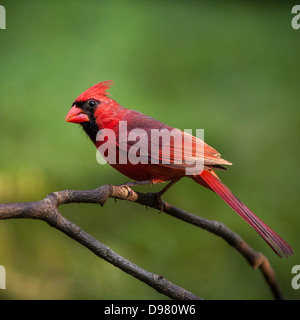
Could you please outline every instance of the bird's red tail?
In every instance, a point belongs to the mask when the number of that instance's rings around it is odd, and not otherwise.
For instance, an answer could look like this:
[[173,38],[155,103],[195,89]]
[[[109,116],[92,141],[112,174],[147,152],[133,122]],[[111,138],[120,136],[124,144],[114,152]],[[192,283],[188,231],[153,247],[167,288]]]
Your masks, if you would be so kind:
[[249,224],[255,229],[258,233],[270,246],[279,257],[293,255],[293,251],[290,245],[262,221],[234,195],[218,178],[208,171],[204,170],[199,176],[194,176],[193,179],[197,182],[209,188],[219,195],[231,208],[235,211]]

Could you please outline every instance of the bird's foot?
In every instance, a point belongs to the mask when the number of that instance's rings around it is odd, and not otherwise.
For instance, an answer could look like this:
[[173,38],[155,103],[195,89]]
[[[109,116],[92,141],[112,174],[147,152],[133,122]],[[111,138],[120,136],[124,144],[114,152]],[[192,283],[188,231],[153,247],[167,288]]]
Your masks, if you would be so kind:
[[126,184],[121,184],[123,185],[118,185],[118,187],[122,187],[126,188],[127,192],[127,196],[125,198],[126,201],[127,199],[133,197],[134,193],[134,192],[130,186]]
[[133,181],[125,183],[118,185],[118,187],[124,187],[126,188],[128,192],[128,196],[125,198],[127,199],[133,196],[134,195],[134,191],[130,188],[134,186],[143,185],[151,184],[154,182],[151,180],[146,180],[144,181]]
[[161,198],[161,192],[158,192],[154,193],[147,193],[147,195],[154,196],[156,199],[157,204],[158,202],[158,207],[160,211],[158,212],[159,214],[164,211],[165,208],[164,203]]
[[143,181],[133,181],[125,183],[118,185],[119,187],[126,186],[130,187],[134,186],[143,185],[151,184],[154,182],[151,180],[147,180]]

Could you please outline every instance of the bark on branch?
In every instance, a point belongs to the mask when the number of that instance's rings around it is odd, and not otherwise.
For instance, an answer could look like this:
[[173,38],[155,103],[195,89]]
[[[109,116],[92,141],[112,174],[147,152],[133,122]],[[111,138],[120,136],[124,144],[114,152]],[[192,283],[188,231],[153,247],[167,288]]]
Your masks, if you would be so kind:
[[[174,284],[163,277],[143,269],[123,257],[119,255],[104,244],[93,238],[78,226],[61,215],[58,209],[60,205],[71,203],[91,203],[104,205],[108,198],[112,198],[134,202],[138,203],[145,206],[155,208],[160,210],[161,206],[155,194],[136,192],[127,187],[123,186],[103,185],[96,189],[92,190],[66,190],[51,193],[42,200],[36,202],[14,203],[0,204],[0,219],[26,218],[31,219],[39,219],[45,221],[51,226],[57,229],[83,245],[96,255],[150,286],[159,292],[173,299],[182,300],[201,300],[201,299],[185,289]],[[273,294],[276,299],[284,299],[276,279],[275,273],[266,257],[262,254],[253,250],[241,237],[230,230],[222,223],[205,219],[178,208],[166,202],[162,202],[163,206],[163,212],[184,221],[206,230],[219,236],[241,253],[247,260],[254,269],[260,268]]]

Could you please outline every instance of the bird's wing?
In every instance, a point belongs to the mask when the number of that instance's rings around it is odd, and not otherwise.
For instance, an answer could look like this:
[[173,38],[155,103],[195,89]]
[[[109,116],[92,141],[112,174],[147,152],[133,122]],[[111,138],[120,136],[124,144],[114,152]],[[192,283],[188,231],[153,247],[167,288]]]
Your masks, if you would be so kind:
[[[220,153],[197,137],[183,131],[168,126],[152,118],[142,114],[136,113],[130,117],[126,124],[127,130],[127,135],[117,130],[117,144],[120,151],[127,152],[129,159],[137,156],[146,163],[159,164],[169,167],[173,167],[179,169],[184,169],[195,166],[195,161],[202,162],[204,166],[214,166],[231,165],[227,160],[222,159]],[[126,121],[126,117],[122,120]]]

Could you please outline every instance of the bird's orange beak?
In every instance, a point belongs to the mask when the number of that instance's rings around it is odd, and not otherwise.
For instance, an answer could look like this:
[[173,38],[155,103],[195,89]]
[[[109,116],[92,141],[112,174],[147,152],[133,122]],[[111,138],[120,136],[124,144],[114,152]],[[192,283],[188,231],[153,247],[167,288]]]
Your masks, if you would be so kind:
[[89,118],[87,114],[81,109],[77,107],[74,105],[70,110],[66,116],[65,121],[73,123],[78,123],[89,122]]

